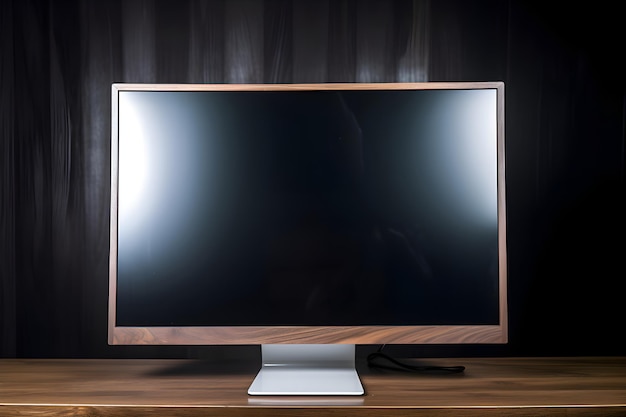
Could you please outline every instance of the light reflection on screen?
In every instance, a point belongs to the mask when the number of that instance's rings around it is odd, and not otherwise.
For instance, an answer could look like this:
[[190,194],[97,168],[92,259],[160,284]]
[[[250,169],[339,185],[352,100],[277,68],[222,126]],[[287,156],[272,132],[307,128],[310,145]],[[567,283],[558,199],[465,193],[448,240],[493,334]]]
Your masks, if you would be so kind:
[[282,325],[491,324],[498,323],[496,90],[475,90],[271,92],[190,92],[120,91],[118,268],[117,325]]

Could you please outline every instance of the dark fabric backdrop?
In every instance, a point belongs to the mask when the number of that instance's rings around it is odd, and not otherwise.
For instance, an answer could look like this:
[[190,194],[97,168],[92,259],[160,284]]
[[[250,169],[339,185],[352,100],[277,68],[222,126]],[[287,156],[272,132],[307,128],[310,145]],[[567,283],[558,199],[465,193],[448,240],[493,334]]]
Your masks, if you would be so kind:
[[203,1],[193,0],[1,0],[0,11],[0,357],[191,357],[249,352],[249,348],[111,347],[106,344],[110,174],[110,91],[112,82],[234,83],[371,82],[416,81],[504,81],[506,85],[506,125],[510,343],[505,346],[398,346],[401,355],[523,355],[626,354],[626,345],[621,334],[626,313],[623,298],[626,275],[624,142],[626,118],[624,26],[618,4],[609,2],[532,2],[493,0],[304,1],[274,0]]

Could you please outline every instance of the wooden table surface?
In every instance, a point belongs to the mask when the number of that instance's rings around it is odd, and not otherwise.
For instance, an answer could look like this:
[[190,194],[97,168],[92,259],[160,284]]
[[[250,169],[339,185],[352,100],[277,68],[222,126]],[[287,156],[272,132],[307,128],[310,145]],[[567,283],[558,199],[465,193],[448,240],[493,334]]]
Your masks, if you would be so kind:
[[178,360],[0,359],[0,416],[124,416],[159,415],[180,417],[203,416],[300,416],[323,415],[329,416],[420,415],[486,416],[493,415],[522,416],[546,415],[571,416],[577,415],[626,416],[626,357],[587,357],[583,358],[497,358],[431,359],[418,361],[427,364],[467,366],[464,374],[449,375],[415,374],[370,370],[363,363],[358,367],[367,395],[360,397],[249,397],[246,392],[259,365],[252,363],[216,363],[204,361]]

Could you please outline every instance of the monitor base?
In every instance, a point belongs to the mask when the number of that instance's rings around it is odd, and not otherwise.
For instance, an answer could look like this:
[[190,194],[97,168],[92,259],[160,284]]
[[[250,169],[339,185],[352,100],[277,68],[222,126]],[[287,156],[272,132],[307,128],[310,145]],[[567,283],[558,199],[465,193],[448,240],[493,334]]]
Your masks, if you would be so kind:
[[355,368],[355,345],[262,345],[262,367],[248,391],[248,395],[364,395],[364,390]]

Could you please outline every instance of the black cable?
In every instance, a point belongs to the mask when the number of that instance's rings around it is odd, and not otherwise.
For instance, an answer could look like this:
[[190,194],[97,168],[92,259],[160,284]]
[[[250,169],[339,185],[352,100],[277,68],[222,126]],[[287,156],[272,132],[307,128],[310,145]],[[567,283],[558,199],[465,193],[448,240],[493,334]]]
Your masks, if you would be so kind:
[[367,356],[367,362],[369,367],[399,371],[426,373],[460,373],[464,372],[465,368],[464,366],[429,366],[421,365],[421,366],[409,364],[398,360],[382,352],[384,345],[376,352],[372,353]]

